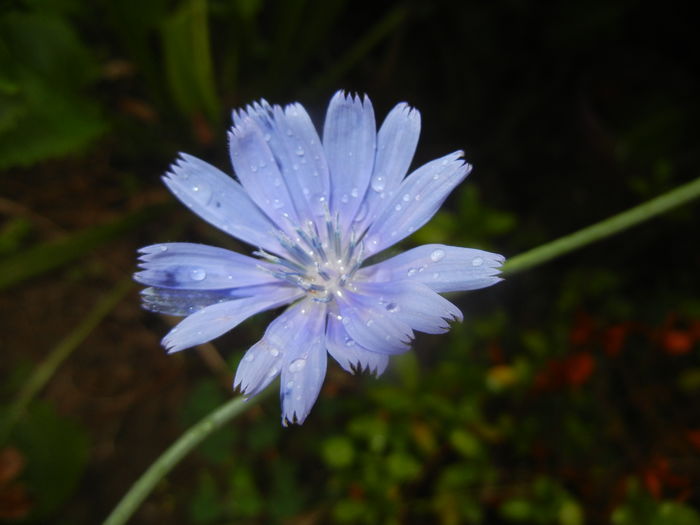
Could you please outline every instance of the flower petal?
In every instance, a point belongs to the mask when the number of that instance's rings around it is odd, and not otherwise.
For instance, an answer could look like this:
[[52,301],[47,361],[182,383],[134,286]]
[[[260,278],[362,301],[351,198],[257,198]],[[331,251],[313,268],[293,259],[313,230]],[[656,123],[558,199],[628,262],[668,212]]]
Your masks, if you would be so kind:
[[289,181],[285,181],[274,156],[265,138],[265,134],[256,121],[246,115],[229,131],[229,144],[232,163],[236,174],[241,183],[252,199],[280,229],[288,233],[293,233],[292,225],[299,224],[299,218],[288,188]]
[[385,208],[377,214],[377,218],[370,227],[365,238],[365,251],[369,255],[379,252],[411,234],[430,220],[453,189],[467,176],[472,167],[461,160],[462,152],[460,151],[432,161],[418,169],[407,177],[397,189],[395,195],[385,201]]
[[281,395],[283,424],[290,422],[303,422],[316,400],[325,376],[326,366],[326,353],[324,340],[326,305],[307,299],[292,306],[271,323],[262,339],[247,351],[240,363],[234,381],[234,387],[240,389],[245,396],[254,396],[262,390],[281,372]]
[[298,305],[298,312],[296,316],[299,324],[293,336],[288,340],[280,379],[281,383],[280,390],[282,406],[282,421],[285,426],[289,423],[302,424],[315,403],[326,375],[327,357],[325,338],[326,316],[326,304],[307,299]]
[[267,288],[264,293],[260,293],[254,296],[242,298],[211,305],[204,308],[185,318],[163,338],[162,343],[167,349],[169,354],[210,341],[230,330],[249,317],[260,312],[287,304],[301,296],[301,291],[295,287],[281,285]]
[[411,327],[387,312],[379,296],[367,295],[346,291],[342,296],[336,298],[340,313],[342,323],[349,336],[358,343],[370,351],[389,354],[397,354],[402,353],[410,349],[410,343],[413,339],[413,332]]
[[412,161],[418,141],[421,126],[420,113],[405,103],[400,103],[394,107],[385,119],[378,133],[377,140],[377,148],[373,173],[368,191],[365,199],[368,205],[369,211],[364,220],[365,224],[370,224],[376,217],[377,212],[383,209],[382,203],[393,196],[405,176]]
[[339,320],[337,315],[329,315],[327,320],[326,339],[326,348],[331,355],[340,365],[345,370],[351,373],[362,372],[369,372],[379,376],[384,372],[388,364],[389,358],[387,354],[372,352],[364,348],[355,342],[347,333],[341,321]]
[[[326,116],[323,133],[323,144],[327,158],[331,181],[331,212],[339,215],[343,232],[347,233],[353,220],[363,204],[365,194],[368,187],[374,164],[376,141],[376,127],[373,109],[369,98],[349,95],[339,91],[332,97]],[[367,212],[360,211],[361,216]]]
[[276,228],[266,215],[256,206],[240,185],[230,177],[213,166],[195,157],[185,154],[180,154],[180,158],[170,167],[170,171],[163,177],[164,183],[177,198],[204,220],[227,233],[249,244],[277,253],[282,253],[283,251],[273,234]]
[[423,283],[436,292],[448,292],[474,290],[492,285],[502,280],[498,275],[505,259],[501,255],[481,250],[436,244],[430,244],[417,247],[369,267],[361,269],[359,274],[370,280],[391,282],[406,280]]
[[285,180],[296,209],[300,216],[317,219],[317,226],[322,226],[318,218],[323,217],[328,206],[330,191],[329,173],[324,150],[315,128],[305,109],[298,103],[288,105],[283,110],[279,105],[271,106],[264,100],[247,107],[245,111],[234,112],[234,124],[239,125],[246,116],[254,120],[263,132],[269,147]]
[[197,290],[231,289],[231,288],[276,282],[277,280],[273,275],[261,268],[269,265],[262,261],[221,248],[206,245],[190,243],[164,243],[140,249],[140,266],[143,270],[134,274],[134,279],[140,283],[155,287]]
[[434,334],[443,333],[449,330],[449,321],[463,319],[461,311],[449,301],[438,294],[422,283],[405,280],[403,281],[372,282],[362,282],[357,285],[357,291],[365,297],[375,298],[386,315],[414,330]]

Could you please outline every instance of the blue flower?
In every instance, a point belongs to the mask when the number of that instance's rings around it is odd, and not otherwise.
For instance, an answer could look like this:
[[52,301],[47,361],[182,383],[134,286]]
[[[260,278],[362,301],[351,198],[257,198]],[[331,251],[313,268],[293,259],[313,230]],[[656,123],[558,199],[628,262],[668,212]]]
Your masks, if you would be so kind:
[[326,372],[328,352],[347,372],[361,370],[380,375],[386,369],[389,356],[407,351],[416,331],[434,334],[448,331],[450,321],[463,319],[460,310],[438,293],[478,289],[497,283],[503,256],[479,250],[435,244],[420,246],[366,267],[362,263],[418,230],[435,214],[448,195],[471,171],[460,150],[428,163],[406,176],[416,148],[420,129],[420,113],[402,102],[392,109],[377,133],[371,100],[338,92],[331,100],[320,139],[305,109],[297,103],[282,107],[261,101],[233,113],[233,126],[229,134],[231,159],[238,181],[196,158],[183,153],[163,179],[170,191],[197,215],[225,232],[256,248],[251,257],[217,247],[187,243],[164,243],[140,249],[140,268],[134,279],[148,286],[142,293],[144,307],[156,312],[187,317],[165,336],[162,343],[171,353],[204,343],[226,333],[253,314],[291,304],[269,325],[262,339],[246,352],[235,375],[234,386],[247,396],[255,396],[279,375],[283,424],[303,422],[317,399]]

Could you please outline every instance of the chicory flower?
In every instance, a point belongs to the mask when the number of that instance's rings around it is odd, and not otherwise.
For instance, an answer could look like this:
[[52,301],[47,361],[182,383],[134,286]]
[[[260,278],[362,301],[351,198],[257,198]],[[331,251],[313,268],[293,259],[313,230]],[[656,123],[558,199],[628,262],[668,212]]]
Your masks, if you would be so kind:
[[213,340],[256,313],[290,304],[269,326],[261,340],[248,350],[238,366],[233,385],[247,396],[255,396],[279,375],[283,424],[303,422],[316,401],[326,373],[328,353],[348,372],[367,371],[380,375],[387,367],[389,356],[409,350],[415,332],[444,333],[452,320],[463,320],[460,310],[438,293],[479,289],[496,283],[504,257],[481,250],[435,244],[423,245],[369,266],[364,262],[415,232],[433,216],[449,194],[471,171],[460,150],[428,163],[406,176],[418,142],[421,115],[403,102],[394,107],[377,132],[371,100],[338,92],[329,103],[321,139],[304,108],[297,103],[282,107],[261,101],[233,113],[233,126],[229,134],[231,158],[237,181],[197,158],[182,153],[163,179],[170,191],[196,214],[221,230],[254,247],[253,257],[216,247],[189,243],[165,243],[142,248],[136,280],[148,286],[142,293],[144,307],[156,312],[187,317],[165,336],[162,343],[171,353]]

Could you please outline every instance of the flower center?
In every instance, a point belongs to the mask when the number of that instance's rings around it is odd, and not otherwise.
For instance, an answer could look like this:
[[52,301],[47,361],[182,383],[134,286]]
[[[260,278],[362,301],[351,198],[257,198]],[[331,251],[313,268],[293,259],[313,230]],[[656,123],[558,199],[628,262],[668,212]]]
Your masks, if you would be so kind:
[[362,238],[365,234],[357,235],[353,229],[344,241],[338,221],[326,217],[325,230],[321,233],[313,221],[307,221],[305,228],[295,228],[295,236],[291,237],[279,230],[276,235],[280,243],[287,253],[285,257],[279,257],[258,249],[255,255],[271,263],[273,267],[263,267],[279,279],[298,286],[317,302],[329,302],[336,296],[342,296],[343,289],[348,288],[352,289],[352,278],[363,262],[363,249]]

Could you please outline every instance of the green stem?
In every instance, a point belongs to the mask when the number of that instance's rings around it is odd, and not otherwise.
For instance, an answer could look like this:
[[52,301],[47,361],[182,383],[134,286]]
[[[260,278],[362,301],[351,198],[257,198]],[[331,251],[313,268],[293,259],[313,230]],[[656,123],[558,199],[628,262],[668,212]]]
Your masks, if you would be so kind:
[[[650,201],[584,229],[509,259],[503,269],[504,274],[512,274],[538,265],[588,244],[605,238],[681,205],[700,196],[700,178]],[[233,399],[205,417],[187,431],[168,449],[162,454],[131,488],[104,523],[104,525],[123,525],[160,480],[190,451],[211,433],[246,410],[274,389],[270,388],[247,403],[240,398]]]
[[161,479],[184,457],[201,442],[213,432],[240,414],[246,411],[273,392],[275,388],[268,388],[266,391],[247,401],[241,397],[232,399],[213,411],[191,427],[174,442],[142,475],[122,499],[105,521],[103,525],[120,525],[124,524]]
[[128,278],[121,281],[105,296],[97,304],[77,327],[62,340],[58,344],[49,354],[47,358],[40,364],[36,368],[22,387],[10,408],[5,419],[0,427],[0,443],[4,442],[9,436],[16,423],[30,403],[52,377],[57,369],[115,307],[133,285],[132,280]]
[[584,246],[611,236],[668,211],[694,199],[700,197],[700,177],[664,194],[619,214],[580,230],[574,233],[540,246],[509,259],[503,266],[503,275],[510,275],[539,265]]

